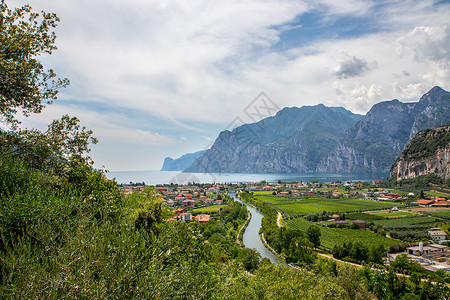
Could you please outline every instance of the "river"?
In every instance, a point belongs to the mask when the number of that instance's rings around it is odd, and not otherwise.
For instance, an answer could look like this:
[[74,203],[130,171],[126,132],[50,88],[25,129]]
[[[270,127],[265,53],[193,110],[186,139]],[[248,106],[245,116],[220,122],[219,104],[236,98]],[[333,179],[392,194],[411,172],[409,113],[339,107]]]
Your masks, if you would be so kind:
[[243,242],[245,247],[254,249],[260,254],[262,258],[268,258],[272,263],[277,264],[278,260],[276,256],[266,248],[260,238],[259,231],[261,227],[261,222],[263,215],[256,209],[248,205],[237,198],[234,192],[230,192],[229,195],[237,201],[242,203],[246,205],[247,209],[251,213],[252,217],[243,235]]

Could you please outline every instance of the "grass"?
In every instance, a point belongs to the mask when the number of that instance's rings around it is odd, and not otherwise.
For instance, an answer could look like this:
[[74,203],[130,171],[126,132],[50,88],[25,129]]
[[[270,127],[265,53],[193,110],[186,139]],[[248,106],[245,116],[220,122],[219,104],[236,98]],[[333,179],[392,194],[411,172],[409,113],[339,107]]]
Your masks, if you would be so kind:
[[203,207],[194,209],[193,211],[196,212],[216,212],[223,208],[228,207],[228,205],[215,205],[213,206]]
[[[385,237],[368,230],[362,229],[351,229],[333,228],[321,227],[321,247],[329,251],[336,245],[340,245],[345,242],[360,242],[369,247],[373,245],[382,245],[386,247],[391,244],[399,244],[401,241],[390,239]],[[302,218],[297,218],[286,221],[287,226],[291,228],[305,230],[313,223],[306,220]]]
[[265,202],[269,202],[280,209],[292,214],[315,213],[321,213],[322,211],[333,212],[342,212],[360,210],[368,210],[390,208],[399,205],[392,202],[386,202],[374,201],[352,198],[341,198],[337,199],[321,197],[301,197],[297,198],[257,196],[258,199]]

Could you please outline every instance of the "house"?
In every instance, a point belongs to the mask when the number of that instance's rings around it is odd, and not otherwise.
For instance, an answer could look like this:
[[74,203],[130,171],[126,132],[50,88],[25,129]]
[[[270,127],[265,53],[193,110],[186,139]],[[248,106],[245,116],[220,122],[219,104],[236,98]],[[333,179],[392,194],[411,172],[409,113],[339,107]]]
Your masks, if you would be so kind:
[[314,191],[307,191],[306,194],[306,196],[314,196]]
[[337,220],[341,217],[340,216],[336,214],[330,216],[329,215],[330,219]]
[[177,214],[186,213],[187,211],[186,210],[182,208],[178,208],[178,209],[173,210],[173,213]]
[[366,226],[366,222],[362,220],[355,220],[351,223],[354,224],[355,224],[359,226],[359,228],[365,228]]
[[179,217],[181,221],[191,221],[192,219],[192,214],[190,213],[183,213],[179,214]]
[[182,201],[183,205],[184,206],[189,207],[193,207],[195,203],[195,201],[190,199],[189,199]]
[[207,204],[211,205],[212,204],[216,201],[215,200],[211,198],[208,198],[204,200],[204,203]]
[[422,200],[418,200],[416,203],[420,204],[418,205],[428,206],[434,203],[434,201],[433,200],[429,200],[421,199]]
[[417,256],[428,255],[426,256],[436,255],[440,255],[444,253],[448,253],[448,246],[433,244],[429,244],[428,246],[424,246],[420,243],[419,242],[419,246],[409,247],[407,247],[407,254]]
[[440,230],[432,230],[428,231],[428,234],[433,241],[437,242],[446,240],[446,235],[447,235],[444,231]]
[[172,200],[170,200],[170,199],[166,201],[166,205],[167,203],[168,205],[173,206],[176,202]]
[[334,221],[334,225],[338,226],[337,227],[345,225],[348,225],[348,222],[343,220],[337,220],[339,221]]
[[210,215],[206,214],[202,214],[195,216],[195,219],[201,224],[208,222],[210,219]]

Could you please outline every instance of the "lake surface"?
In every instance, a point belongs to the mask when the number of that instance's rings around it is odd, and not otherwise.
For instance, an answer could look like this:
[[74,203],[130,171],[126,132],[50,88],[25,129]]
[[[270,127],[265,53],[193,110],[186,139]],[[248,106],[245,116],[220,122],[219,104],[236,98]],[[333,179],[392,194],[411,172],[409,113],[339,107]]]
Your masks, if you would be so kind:
[[372,181],[376,179],[385,181],[389,176],[389,172],[364,172],[342,173],[297,173],[293,174],[279,173],[264,174],[258,173],[249,174],[235,173],[185,173],[177,171],[122,171],[118,172],[107,172],[107,177],[111,179],[115,178],[119,184],[122,183],[126,184],[132,182],[143,182],[147,185],[166,184],[174,183],[175,184],[186,184],[190,182],[201,183],[241,183],[258,182],[265,180],[271,184],[280,180],[287,182],[311,182],[316,179],[320,182],[329,183],[337,181]]
[[268,258],[271,262],[276,264],[278,261],[276,256],[265,247],[261,240],[259,235],[259,231],[261,227],[261,222],[263,215],[256,209],[244,203],[239,199],[238,199],[233,191],[228,194],[237,201],[242,203],[246,205],[247,209],[249,210],[252,215],[252,217],[243,235],[243,242],[245,247],[249,248],[254,249],[259,253],[260,253],[262,258]]

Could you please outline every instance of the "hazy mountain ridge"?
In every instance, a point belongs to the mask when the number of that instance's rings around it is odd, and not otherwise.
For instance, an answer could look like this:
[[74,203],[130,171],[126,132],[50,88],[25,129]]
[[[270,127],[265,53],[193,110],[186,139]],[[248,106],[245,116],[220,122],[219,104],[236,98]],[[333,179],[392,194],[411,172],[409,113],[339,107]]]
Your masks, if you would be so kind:
[[363,116],[354,114],[342,108],[330,108],[321,104],[314,106],[309,106],[285,108],[278,112],[275,116],[264,119],[256,123],[242,125],[231,131],[221,132],[212,147],[196,160],[191,167],[187,168],[185,172],[202,172],[281,173],[290,173],[314,171],[318,162],[337,145],[341,136]]
[[317,171],[324,172],[380,171],[388,170],[397,157],[416,133],[423,129],[431,128],[450,123],[450,93],[438,87],[434,87],[427,93],[421,97],[419,102],[413,103],[403,103],[396,99],[375,104],[363,119],[345,133],[339,145],[325,158],[318,164]]
[[427,175],[432,173],[446,180],[450,178],[450,125],[445,125],[432,129],[422,130],[414,137],[402,153],[397,159],[391,169],[391,177],[395,176],[397,180],[400,180],[414,178],[423,175]]
[[164,160],[163,167],[162,165],[161,171],[182,171],[192,165],[196,158],[200,157],[204,152],[206,150],[202,150],[193,153],[189,153],[182,156],[176,159],[174,159],[170,157],[166,157]]

